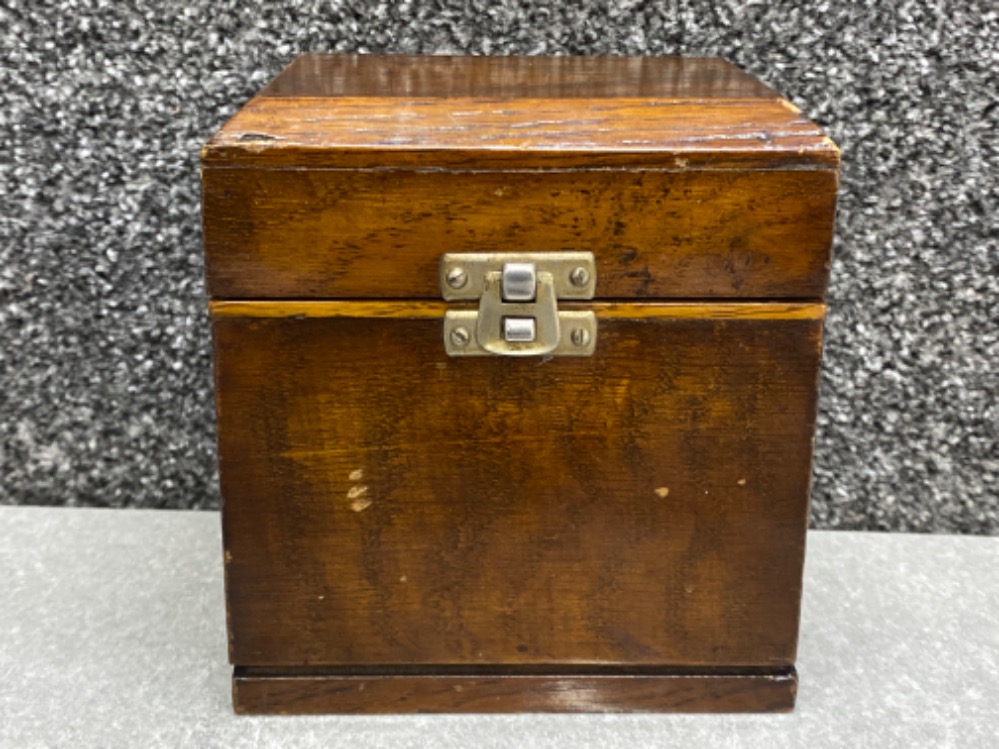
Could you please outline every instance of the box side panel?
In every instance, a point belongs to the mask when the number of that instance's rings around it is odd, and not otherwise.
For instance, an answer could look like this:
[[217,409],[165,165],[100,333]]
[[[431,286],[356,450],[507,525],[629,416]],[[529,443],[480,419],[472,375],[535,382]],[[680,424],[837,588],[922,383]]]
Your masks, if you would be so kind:
[[442,253],[583,250],[597,254],[599,298],[821,299],[826,290],[838,175],[828,170],[746,171],[661,171],[579,170],[455,173],[408,171],[240,169],[207,167],[203,175],[204,222],[208,288],[215,299],[439,298],[437,267]]
[[529,664],[788,665],[795,658],[821,319],[731,319],[658,315],[627,317],[619,306],[615,315],[601,318],[597,354],[590,359],[449,359],[442,351],[440,317],[215,317],[218,380],[219,428],[232,662],[248,666],[403,664]]

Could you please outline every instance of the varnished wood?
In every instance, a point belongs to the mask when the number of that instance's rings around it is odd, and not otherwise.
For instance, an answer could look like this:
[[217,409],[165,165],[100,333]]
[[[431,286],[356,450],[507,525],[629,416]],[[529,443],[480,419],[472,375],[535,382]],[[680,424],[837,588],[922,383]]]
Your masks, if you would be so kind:
[[214,326],[231,656],[240,665],[567,663],[740,666],[791,666],[795,652],[821,322],[813,319],[610,318],[601,321],[596,355],[589,359],[449,359],[443,352],[439,319],[217,317]]
[[[791,709],[797,684],[794,670],[822,324],[838,181],[839,150],[800,110],[733,65],[706,58],[494,58],[304,55],[223,127],[202,151],[204,238],[214,340],[230,659],[235,665],[233,701],[238,712],[742,711]],[[446,357],[442,340],[444,312],[476,305],[440,301],[438,266],[445,252],[549,252],[590,250],[596,257],[596,300],[558,305],[595,311],[599,331],[593,357]]]
[[260,93],[261,97],[310,97],[455,98],[510,99],[648,98],[669,99],[780,98],[775,91],[732,64],[717,58],[694,57],[506,56],[443,56],[324,54],[306,54],[300,56]]
[[551,674],[407,673],[325,674],[313,671],[277,673],[263,669],[237,668],[232,681],[235,711],[254,714],[379,713],[413,713],[436,712],[467,713],[543,712],[720,712],[783,711],[793,709],[797,684],[794,668],[758,673],[713,673],[695,674],[642,672],[632,673],[581,673],[577,670]]
[[[425,318],[440,319],[448,309],[457,309],[460,305],[440,302],[390,301],[228,301],[215,300],[209,303],[211,314],[216,317],[307,318],[341,317],[362,318]],[[810,303],[649,303],[638,305],[631,303],[598,303],[562,303],[563,309],[592,309],[599,319],[614,318],[638,319],[658,317],[671,318],[735,319],[824,319],[825,305]]]
[[295,298],[439,298],[438,265],[442,252],[587,250],[596,253],[599,299],[651,298],[816,299],[825,294],[838,176],[829,171],[659,172],[580,171],[453,174],[373,171],[212,169],[203,172],[203,191],[208,290],[213,297],[226,299]]
[[260,98],[249,103],[216,135],[203,151],[204,162],[278,167],[387,168],[481,169],[492,168],[612,167],[686,169],[833,169],[838,163],[838,150],[822,132],[796,109],[773,99],[704,101],[629,99],[506,101],[455,100],[337,99],[286,99]]
[[684,169],[691,165],[720,169],[835,168],[840,157],[837,147],[799,110],[766,87],[727,63],[709,58],[463,58],[338,57],[301,59],[230,120],[207,144],[202,155],[205,163],[352,168],[420,167],[445,168],[655,167]]

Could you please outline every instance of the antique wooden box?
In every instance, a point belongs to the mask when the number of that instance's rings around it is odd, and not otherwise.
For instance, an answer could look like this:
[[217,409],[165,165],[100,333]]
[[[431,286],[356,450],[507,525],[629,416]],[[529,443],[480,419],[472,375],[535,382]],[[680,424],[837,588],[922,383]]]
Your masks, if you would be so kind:
[[203,150],[204,236],[214,342],[229,639],[237,712],[786,710],[794,706],[796,649],[822,327],[838,176],[838,149],[795,106],[735,67],[718,59],[385,57],[308,55],[298,59],[222,128]]

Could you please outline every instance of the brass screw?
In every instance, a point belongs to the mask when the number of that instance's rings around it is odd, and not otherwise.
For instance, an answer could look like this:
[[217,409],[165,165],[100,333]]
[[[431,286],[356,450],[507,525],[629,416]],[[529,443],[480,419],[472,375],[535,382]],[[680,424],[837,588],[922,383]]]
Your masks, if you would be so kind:
[[470,333],[465,327],[455,327],[450,333],[450,339],[452,344],[457,347],[464,347],[470,342]]
[[583,287],[587,285],[590,279],[590,273],[583,267],[576,267],[571,272],[569,277],[572,284],[577,287]]
[[446,281],[449,286],[454,289],[461,289],[466,285],[468,278],[467,273],[461,267],[456,267],[449,270],[446,276]]
[[589,331],[583,328],[577,328],[572,331],[571,338],[573,344],[579,347],[584,347],[590,342],[591,338]]

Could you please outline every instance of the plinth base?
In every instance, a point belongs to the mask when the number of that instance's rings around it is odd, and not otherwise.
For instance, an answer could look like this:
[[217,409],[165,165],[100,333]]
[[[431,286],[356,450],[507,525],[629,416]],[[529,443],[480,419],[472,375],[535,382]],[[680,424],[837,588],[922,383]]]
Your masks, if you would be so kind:
[[235,667],[233,678],[233,700],[237,714],[306,714],[581,712],[786,712],[794,708],[797,680],[795,668],[714,670],[702,672],[640,668],[578,669],[487,667],[469,668],[420,666],[400,669],[391,667],[339,669]]

